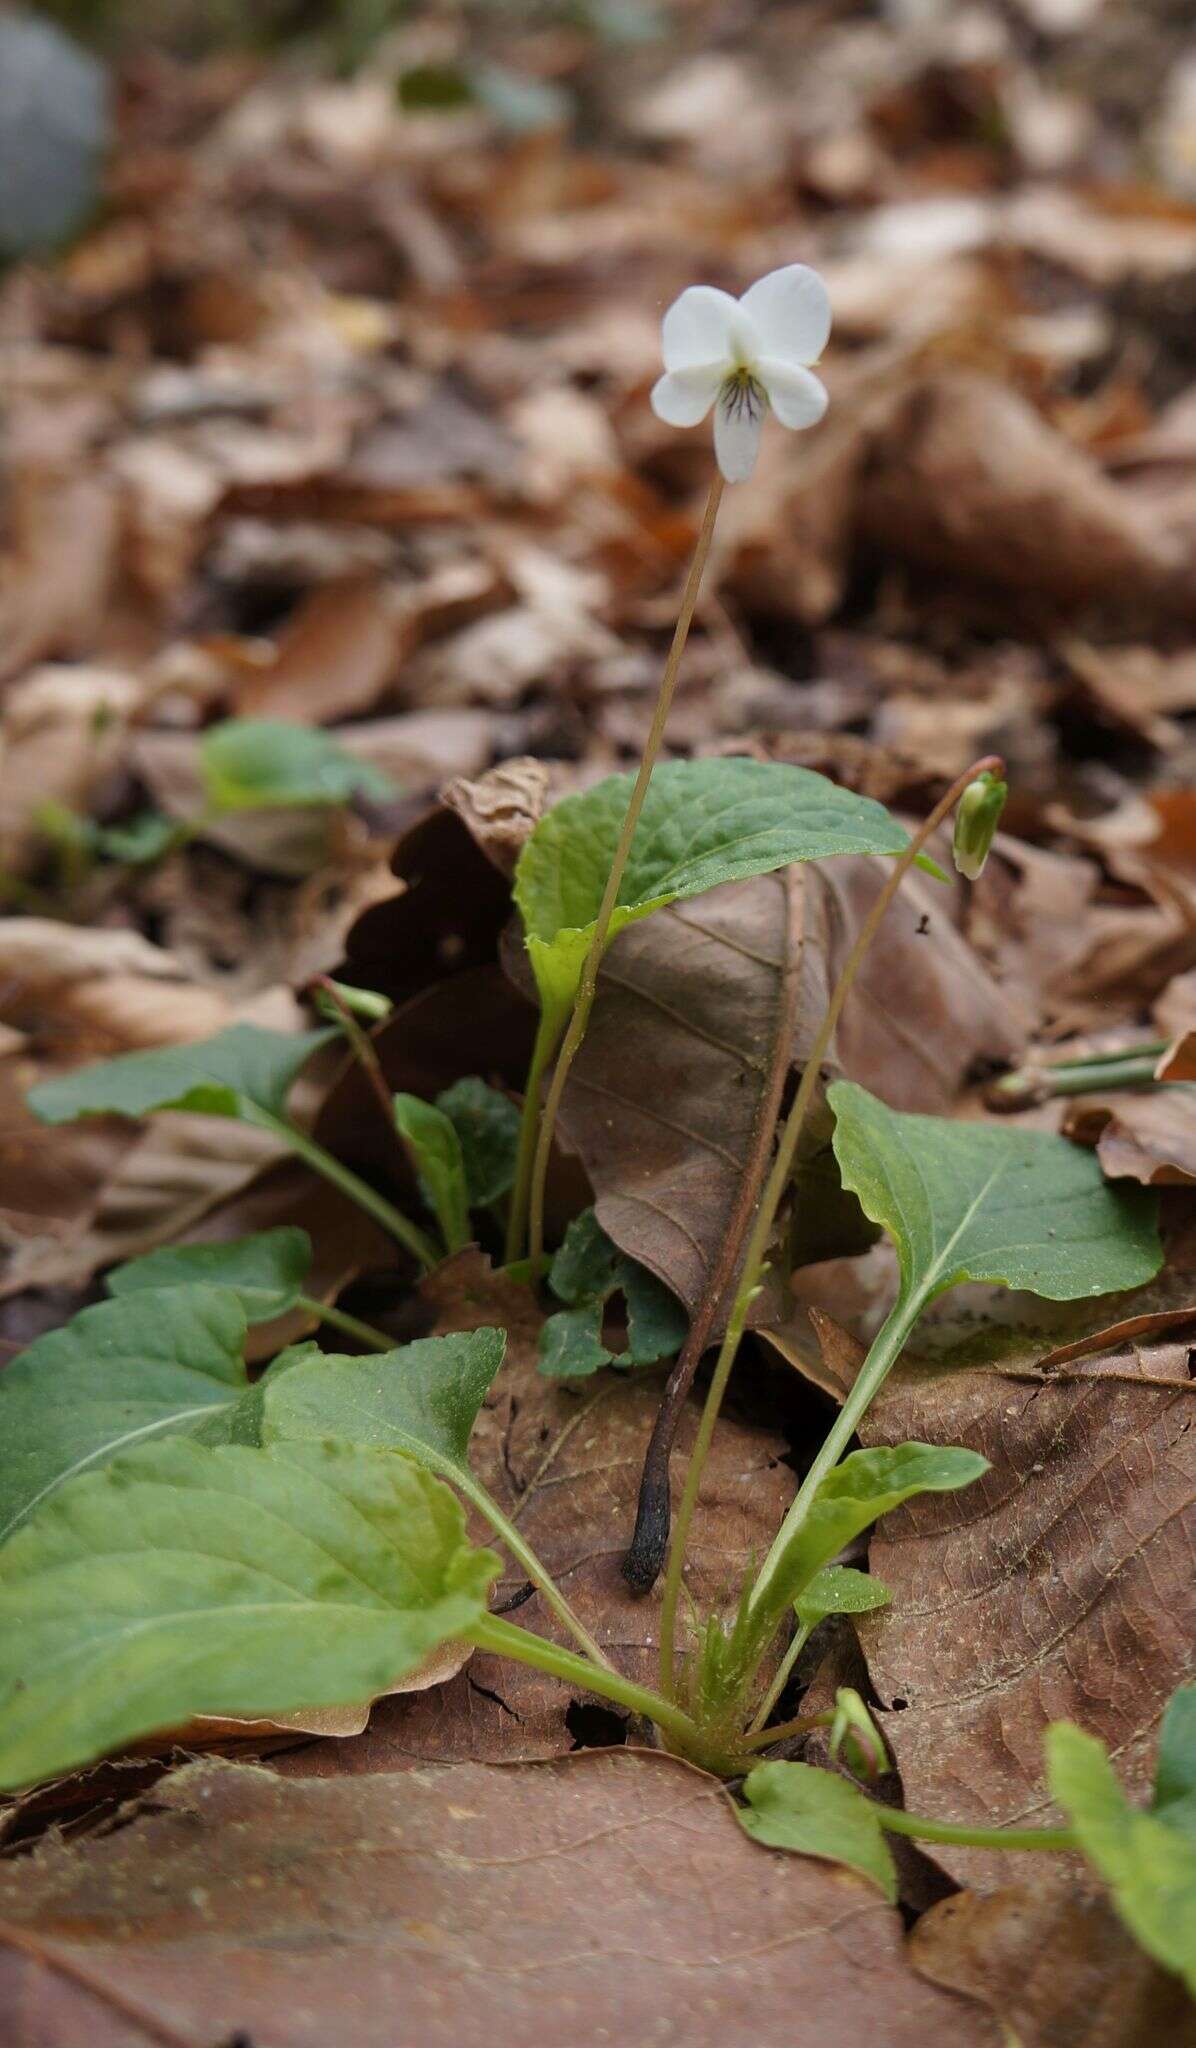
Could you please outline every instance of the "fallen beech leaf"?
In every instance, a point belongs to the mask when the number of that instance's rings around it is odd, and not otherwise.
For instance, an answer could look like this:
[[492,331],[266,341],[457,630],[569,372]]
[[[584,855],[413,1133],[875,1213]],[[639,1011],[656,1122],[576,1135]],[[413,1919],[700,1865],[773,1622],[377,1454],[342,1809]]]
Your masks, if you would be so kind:
[[208,1761],[159,1782],[145,1808],[128,1807],[119,1830],[68,1845],[53,1839],[0,1880],[10,2006],[43,2039],[72,2037],[83,2028],[106,2048],[254,2038],[277,2048],[312,2048],[333,2038],[364,2048],[393,2048],[395,2031],[426,2048],[486,2048],[541,2033],[553,2040],[666,2039],[662,2024],[689,2048],[722,2048],[728,2038],[789,2039],[796,2009],[808,2048],[872,2038],[897,2048],[948,2038],[955,2048],[989,2048],[990,2026],[970,2005],[915,1976],[904,1958],[900,1919],[865,1880],[810,1859],[762,1851],[737,1826],[723,1790],[699,1772],[659,1755],[633,1753],[506,1770],[467,1765],[351,1780],[283,1782],[267,1770]]
[[8,868],[25,869],[39,841],[36,818],[41,807],[52,799],[71,809],[86,809],[96,788],[118,766],[127,743],[127,723],[146,697],[144,686],[130,675],[114,668],[55,666],[38,668],[7,689],[0,724],[0,857]]
[[1167,600],[1180,605],[1183,551],[1131,496],[1106,480],[1097,465],[1057,434],[1017,394],[983,378],[954,372],[921,379],[904,394],[874,442],[861,493],[860,520],[870,538],[902,557],[1000,591],[1016,602],[1067,610],[1096,600],[1126,611]]
[[910,1936],[908,1953],[914,1969],[931,1981],[980,2001],[1023,2048],[1138,2048],[1146,2041],[1165,2041],[1186,2048],[1196,2042],[1196,2013],[1178,1981],[1155,1965],[1132,1938],[1093,1879],[1042,1858],[1032,1878],[984,1896],[966,1891],[943,1899],[921,1917]]
[[1083,1143],[1094,1144],[1103,1169],[1111,1177],[1131,1179],[1149,1185],[1191,1185],[1196,1182],[1196,1088],[1182,1083],[1107,1093],[1097,1090],[1068,1104],[1062,1125],[1065,1133]]
[[103,1144],[113,1148],[115,1165],[101,1177],[81,1215],[67,1208],[57,1229],[44,1224],[33,1234],[23,1235],[0,1282],[0,1299],[29,1287],[85,1283],[99,1268],[134,1256],[188,1230],[221,1201],[243,1187],[283,1154],[276,1140],[245,1124],[204,1116],[167,1116],[156,1120],[138,1137],[124,1119],[119,1120],[125,1143],[115,1147],[113,1120],[47,1129],[27,1113],[14,1143],[6,1144],[6,1157],[20,1187],[25,1154],[44,1144],[46,1157],[74,1157],[87,1141],[94,1155]]
[[[860,1428],[866,1442],[893,1442],[912,1436],[967,1445],[989,1457],[993,1469],[960,1502],[922,1501],[881,1523],[870,1548],[870,1568],[893,1591],[893,1607],[860,1623],[860,1635],[910,1810],[989,1825],[1046,1823],[1052,1811],[1042,1777],[1042,1736],[1048,1722],[1070,1718],[1107,1741],[1132,1798],[1150,1785],[1157,1723],[1174,1687],[1190,1672],[1195,1619],[1186,1527],[1196,1450],[1189,1397],[1172,1386],[1103,1382],[1091,1365],[1082,1384],[1018,1386],[991,1366],[944,1361],[903,1363]],[[1019,1874],[1016,1858],[995,1851],[935,1847],[934,1858],[964,1882],[1002,1883]]]
[[546,764],[530,756],[506,761],[475,780],[459,778],[448,783],[441,793],[441,801],[460,817],[474,841],[501,872],[510,876],[523,846],[547,807],[550,778]]
[[315,724],[332,723],[373,707],[393,677],[397,654],[398,620],[395,606],[384,585],[369,577],[329,583],[313,593],[280,636],[271,663],[247,670],[234,691],[238,716],[289,719]]
[[[615,1242],[654,1272],[693,1310],[700,1299],[746,1171],[758,1119],[776,1073],[777,1034],[782,1028],[792,1049],[781,1070],[800,1064],[832,982],[884,877],[880,861],[845,859],[713,890],[696,903],[674,906],[622,934],[604,964],[591,1023],[564,1096],[560,1120],[563,1137],[579,1154],[595,1190],[600,1222]],[[908,882],[861,973],[839,1037],[837,1061],[854,1079],[875,1085],[903,1108],[940,1112],[952,1106],[965,1071],[976,1061],[1006,1059],[1022,1043],[1018,1017],[952,923],[944,886],[919,876]]]

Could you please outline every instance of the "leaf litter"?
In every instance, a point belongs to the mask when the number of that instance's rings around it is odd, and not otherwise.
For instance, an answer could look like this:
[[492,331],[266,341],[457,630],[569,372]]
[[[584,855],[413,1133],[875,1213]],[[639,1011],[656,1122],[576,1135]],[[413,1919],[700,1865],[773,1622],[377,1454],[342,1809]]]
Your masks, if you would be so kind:
[[[389,1087],[429,1097],[470,1075],[518,1098],[534,1023],[525,968],[512,969],[510,868],[547,802],[627,767],[645,731],[709,455],[652,418],[657,312],[695,275],[734,288],[797,252],[823,269],[837,310],[824,429],[765,438],[756,483],[728,498],[669,734],[676,749],[811,765],[913,820],[976,752],[998,746],[1010,763],[1009,830],[974,889],[910,880],[839,1029],[834,1069],[901,1110],[974,1117],[991,1075],[1193,1029],[1192,354],[1182,304],[1196,259],[1190,101],[1163,83],[1183,40],[1166,9],[1027,7],[1035,50],[1002,14],[772,10],[715,31],[704,5],[632,49],[575,26],[541,42],[488,22],[499,60],[576,93],[586,119],[513,134],[478,106],[432,117],[399,104],[395,77],[425,60],[415,21],[338,79],[328,59],[123,57],[124,98],[106,205],[57,261],[15,264],[0,281],[7,376],[0,800],[6,932],[0,996],[5,1344],[11,1352],[98,1296],[98,1274],[154,1248],[298,1224],[317,1244],[308,1290],[404,1337],[502,1322],[511,1356],[478,1425],[473,1459],[628,1676],[649,1676],[659,1616],[619,1576],[661,1374],[604,1372],[571,1388],[537,1371],[538,1318],[475,1250],[415,1287],[372,1225],[257,1130],[204,1117],[41,1127],[23,1108],[28,1086],[122,1052],[185,1045],[242,1020],[309,1025],[288,993],[339,967],[399,1005],[375,1039]],[[1065,1714],[1102,1736],[1132,1794],[1146,1794],[1161,1708],[1192,1665],[1189,1348],[1196,1307],[1182,1227],[1196,1165],[1189,1086],[1117,1088],[1094,1087],[1018,1113],[1091,1146],[1113,1180],[1167,1189],[1168,1265],[1131,1294],[1063,1307],[961,1295],[920,1333],[863,1428],[866,1443],[918,1436],[980,1450],[992,1469],[967,1496],[924,1497],[878,1525],[867,1560],[894,1602],[851,1620],[909,1806],[959,1817],[1049,1816],[1041,1732]],[[46,2037],[93,2028],[209,2027],[185,1938],[168,1961],[138,1937],[166,1868],[185,1917],[198,1889],[229,1904],[220,1939],[236,1957],[259,1900],[235,1912],[270,1829],[298,1827],[314,1890],[339,1880],[318,1835],[350,1843],[341,1894],[291,1899],[290,1939],[362,1908],[351,1861],[389,1812],[437,1858],[463,1804],[542,1855],[580,1809],[683,1805],[684,1766],[641,1755],[567,1758],[573,1744],[630,1732],[541,1674],[479,1652],[448,1682],[376,1705],[366,1732],[288,1751],[276,1776],[170,1774],[116,1833],[43,1851],[46,1892],[4,1908]],[[662,911],[617,940],[563,1105],[548,1194],[554,1232],[592,1201],[609,1237],[719,1333],[734,1275],[718,1266],[737,1204],[751,1198],[827,987],[878,884],[862,858],[757,877]],[[677,1907],[740,1887],[754,1943],[775,1913],[780,1947],[749,1985],[725,1947],[698,2030],[784,2039],[795,2000],[895,2043],[929,2028],[1066,2039],[1068,1983],[1103,2045],[1182,2024],[1172,1990],[1072,1874],[1028,1890],[1006,1854],[927,1845],[940,1871],[971,1886],[922,1916],[906,1961],[889,1910],[840,1870],[750,1845],[703,1789],[703,1876],[688,1864]],[[776,1341],[751,1340],[699,1510],[693,1592],[718,1602],[762,1552],[860,1355],[842,1343],[810,1389],[809,1299],[867,1338],[893,1279],[883,1255],[854,1258],[860,1224],[828,1172],[824,1113],[756,1315]],[[229,720],[282,718],[321,730],[375,782],[336,806],[204,810],[203,735]],[[660,1880],[594,1846],[554,1927],[530,1915],[528,1952],[569,1951],[584,1923],[605,1959],[660,1914]],[[304,1110],[330,1148],[408,1205],[417,1183],[354,1070],[313,1078]],[[434,2003],[468,1886],[404,1932],[403,1979]],[[274,2039],[290,2002],[258,1952],[229,2008],[229,2028]],[[852,1905],[853,1973],[789,1939],[794,1920],[820,1929],[832,1898]],[[97,1938],[86,1891],[115,1856],[135,1901]],[[503,2033],[536,2024],[527,1984],[482,1954],[488,1998],[505,1981]],[[516,1569],[504,1564],[496,1603],[550,1628]],[[313,1328],[295,1311],[250,1337],[251,1360]],[[661,1986],[629,1988],[620,2029],[656,2020]],[[383,2004],[394,1955],[381,1906],[369,1941]],[[73,1944],[56,1916],[76,1883],[88,1931]],[[324,2027],[350,2023],[330,1964]],[[834,1227],[803,1238],[803,1206]],[[190,1847],[174,1817],[205,1816]]]

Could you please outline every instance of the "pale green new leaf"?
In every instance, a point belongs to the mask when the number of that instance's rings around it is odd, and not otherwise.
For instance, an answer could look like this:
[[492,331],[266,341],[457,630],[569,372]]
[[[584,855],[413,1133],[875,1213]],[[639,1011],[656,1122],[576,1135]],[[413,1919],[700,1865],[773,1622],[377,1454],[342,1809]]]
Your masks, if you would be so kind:
[[827,1565],[817,1572],[794,1602],[798,1621],[807,1633],[825,1617],[840,1614],[859,1614],[874,1611],[888,1604],[892,1597],[890,1589],[868,1574],[848,1566]]
[[423,1196],[436,1218],[448,1253],[463,1249],[472,1239],[465,1167],[460,1141],[453,1123],[441,1109],[413,1094],[397,1093],[393,1099],[396,1125],[417,1174]]
[[1196,1840],[1184,1826],[1169,1824],[1166,1804],[1152,1812],[1130,1806],[1101,1741],[1070,1722],[1059,1722],[1048,1728],[1045,1739],[1048,1784],[1053,1798],[1069,1817],[1086,1857],[1110,1886],[1115,1906],[1137,1940],[1161,1964],[1181,1975],[1196,1996]]
[[454,1477],[469,1477],[467,1458],[469,1438],[480,1407],[503,1361],[506,1333],[493,1327],[472,1332],[420,1340],[389,1353],[363,1356],[322,1354],[297,1362],[265,1388],[263,1437],[266,1442],[333,1439],[376,1449],[402,1449]]
[[334,1028],[291,1035],[248,1024],[237,1024],[204,1041],[128,1054],[33,1087],[27,1099],[34,1114],[47,1123],[57,1124],[80,1117],[112,1114],[135,1118],[170,1109],[252,1120],[254,1106],[277,1118],[283,1114],[287,1095],[298,1073],[317,1050],[340,1036]]
[[390,1688],[438,1646],[481,1620],[499,1559],[467,1544],[462,1510],[451,1492],[407,1458],[332,1444],[292,1444],[269,1450],[206,1447],[180,1439],[142,1447],[58,1493],[0,1552],[0,1787],[17,1788],[70,1770],[147,1735],[185,1723],[196,1715],[267,1716],[364,1700]]
[[211,727],[200,739],[199,766],[209,804],[216,811],[258,810],[267,808],[336,806],[345,804],[358,792],[385,801],[399,793],[391,779],[349,753],[324,730],[277,719],[232,719]]
[[282,1226],[225,1242],[164,1246],[110,1270],[106,1283],[111,1294],[119,1298],[151,1288],[204,1284],[230,1289],[240,1301],[248,1324],[253,1325],[278,1318],[295,1305],[310,1266],[312,1250],[309,1234],[297,1227]]
[[[672,902],[797,862],[840,854],[896,854],[907,845],[907,834],[879,803],[843,789],[810,770],[740,758],[665,763],[655,771],[643,805],[609,929],[610,940],[628,924]],[[513,891],[544,1009],[562,1014],[572,1004],[633,787],[631,774],[609,777],[585,792],[565,798],[542,818],[520,854]]]
[[848,1781],[828,1771],[793,1762],[767,1762],[750,1771],[743,1789],[749,1805],[737,1809],[739,1820],[748,1834],[765,1845],[838,1862],[856,1871],[878,1886],[890,1903],[897,1902],[897,1872],[882,1829],[866,1799]]
[[896,1245],[900,1264],[902,1306],[919,1310],[939,1295],[966,1280],[997,1282],[1060,1301],[1136,1287],[1151,1279],[1163,1263],[1153,1190],[1106,1182],[1095,1154],[1051,1133],[897,1113],[856,1084],[837,1080],[827,1093],[836,1117],[834,1148],[844,1183],[856,1194],[867,1215],[884,1227]]
[[780,1554],[763,1603],[763,1624],[768,1632],[788,1606],[797,1602],[816,1575],[845,1545],[885,1514],[919,1493],[952,1491],[976,1481],[989,1467],[985,1457],[966,1449],[909,1442],[894,1446],[855,1451],[824,1476],[802,1520]]
[[123,1301],[104,1302],[88,1308],[14,1358],[0,1376],[0,1540],[6,1537],[61,1484],[147,1439],[171,1432],[191,1432],[235,1405],[247,1384],[244,1362],[245,1316],[235,1293],[208,1285],[152,1289]]

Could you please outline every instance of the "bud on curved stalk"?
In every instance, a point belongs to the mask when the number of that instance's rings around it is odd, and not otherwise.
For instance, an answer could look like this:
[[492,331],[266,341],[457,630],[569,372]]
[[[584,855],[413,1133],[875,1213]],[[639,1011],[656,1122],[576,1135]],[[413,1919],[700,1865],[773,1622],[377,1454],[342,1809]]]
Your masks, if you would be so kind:
[[851,1688],[838,1688],[829,1740],[831,1755],[838,1760],[840,1753],[849,1768],[856,1777],[873,1778],[880,1776],[891,1767],[883,1739],[859,1693]]
[[976,881],[982,872],[996,832],[1008,793],[1008,783],[986,770],[969,783],[959,800],[955,815],[953,857],[956,870],[969,880]]

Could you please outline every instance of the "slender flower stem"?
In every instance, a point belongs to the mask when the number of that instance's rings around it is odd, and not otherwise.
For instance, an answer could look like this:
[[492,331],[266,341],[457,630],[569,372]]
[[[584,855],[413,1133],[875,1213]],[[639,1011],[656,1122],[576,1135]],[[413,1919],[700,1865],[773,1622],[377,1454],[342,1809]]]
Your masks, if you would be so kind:
[[396,1348],[396,1340],[375,1327],[334,1305],[321,1302],[316,1298],[300,1293],[294,1302],[297,1308],[362,1343],[375,1352],[388,1352]]
[[834,1719],[833,1710],[827,1710],[819,1713],[800,1715],[784,1723],[761,1729],[754,1726],[742,1740],[740,1746],[747,1753],[755,1752],[781,1742],[797,1739],[821,1727],[830,1727]]
[[1022,1829],[977,1826],[935,1820],[870,1801],[869,1808],[876,1820],[887,1830],[913,1839],[946,1844],[1013,1850],[1076,1851],[1079,1847],[1077,1836],[1071,1829]]
[[697,1741],[698,1731],[690,1716],[678,1707],[608,1668],[598,1669],[581,1657],[523,1628],[490,1615],[467,1632],[467,1638],[481,1649],[522,1662],[591,1692],[598,1693],[633,1712],[646,1717],[687,1744]]
[[997,1079],[985,1091],[985,1104],[993,1110],[1015,1112],[1051,1099],[1101,1090],[1146,1087],[1158,1083],[1158,1066],[1171,1041],[1155,1040],[1113,1053],[1094,1055],[1087,1058],[1040,1064],[1031,1063]]
[[[871,944],[908,871],[969,784],[982,772],[1003,774],[1003,763],[996,757],[986,757],[969,768],[951,786],[899,856],[863,922],[837,980],[805,1065],[748,1241],[741,1280],[710,1385],[687,1474],[670,1551],[662,1603],[661,1630],[661,1689],[669,1698],[674,1696],[676,1619],[686,1544],[700,1488],[702,1471],[752,1299],[759,1283],[778,1210],[788,1184],[803,1129],[842,1010]],[[752,1593],[750,1605],[755,1608],[797,1506],[795,1502]]]
[[[587,1669],[594,1667],[609,1674],[613,1669],[608,1658],[581,1622],[537,1554],[467,1466],[440,1453],[424,1441],[412,1440],[408,1448],[419,1461],[448,1481],[478,1510],[541,1594],[549,1608],[582,1649]],[[515,1632],[521,1638],[529,1632],[518,1628]]]
[[650,728],[616,848],[565,1037],[558,1056],[539,1125],[531,1174],[529,1248],[534,1267],[542,1254],[544,1191],[555,1123],[569,1072],[585,1035],[596,992],[598,974],[634,835],[661,745],[711,545],[724,486],[721,473],[715,471],[681,600],[681,605]]
[[509,1266],[519,1260],[524,1244],[541,1107],[542,1082],[565,1027],[567,1013],[542,1007],[525,1086],[515,1173],[506,1225],[505,1262]]
[[[809,1625],[798,1626],[773,1679],[749,1723],[747,1733],[750,1738],[763,1730],[770,1714],[781,1696],[795,1664],[812,1631]],[[776,1739],[769,1730],[768,1739]]]
[[424,1270],[431,1271],[441,1259],[438,1249],[420,1229],[366,1182],[345,1166],[307,1134],[286,1119],[254,1104],[250,1122],[271,1133],[378,1222],[401,1245],[414,1256]]

